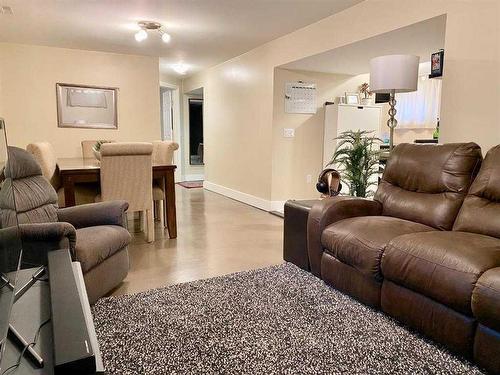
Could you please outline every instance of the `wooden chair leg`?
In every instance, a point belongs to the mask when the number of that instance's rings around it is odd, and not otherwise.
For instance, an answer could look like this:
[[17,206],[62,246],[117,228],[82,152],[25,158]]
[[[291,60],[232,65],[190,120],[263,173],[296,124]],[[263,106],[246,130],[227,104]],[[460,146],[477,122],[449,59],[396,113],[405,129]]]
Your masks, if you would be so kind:
[[147,229],[147,242],[150,243],[154,241],[154,224],[153,209],[151,208],[152,209],[146,211]]

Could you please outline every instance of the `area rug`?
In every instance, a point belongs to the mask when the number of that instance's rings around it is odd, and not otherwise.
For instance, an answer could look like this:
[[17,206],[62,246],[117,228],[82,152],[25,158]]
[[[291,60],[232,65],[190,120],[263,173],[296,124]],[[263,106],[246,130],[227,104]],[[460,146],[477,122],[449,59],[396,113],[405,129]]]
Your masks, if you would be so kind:
[[454,356],[442,348],[409,331],[381,313],[373,310],[327,286],[319,279],[291,264],[287,264],[220,277],[171,286],[137,294],[102,299],[94,306],[93,311],[97,334],[107,374],[482,374],[480,370],[465,360]]
[[183,187],[186,188],[190,189],[195,188],[203,188],[203,180],[199,181],[191,181],[179,182],[178,184]]

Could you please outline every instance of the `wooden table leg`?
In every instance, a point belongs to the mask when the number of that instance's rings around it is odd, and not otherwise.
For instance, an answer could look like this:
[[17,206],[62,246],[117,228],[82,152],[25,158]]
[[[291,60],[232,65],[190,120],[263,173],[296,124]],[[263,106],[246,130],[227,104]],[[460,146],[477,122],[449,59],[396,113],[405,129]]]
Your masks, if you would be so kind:
[[165,202],[164,219],[167,226],[170,238],[173,239],[177,237],[176,212],[175,192],[174,171],[173,169],[166,171],[165,176]]
[[68,207],[75,206],[75,193],[74,182],[71,176],[62,176],[62,182],[64,191],[65,201],[65,207]]

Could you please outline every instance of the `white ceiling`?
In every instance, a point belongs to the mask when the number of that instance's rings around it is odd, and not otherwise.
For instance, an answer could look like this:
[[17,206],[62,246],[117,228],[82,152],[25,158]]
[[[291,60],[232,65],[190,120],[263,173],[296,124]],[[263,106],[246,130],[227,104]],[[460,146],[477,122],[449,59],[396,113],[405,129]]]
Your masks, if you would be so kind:
[[281,66],[281,68],[329,73],[357,75],[369,72],[369,63],[370,59],[377,56],[393,54],[411,54],[420,56],[420,62],[426,62],[430,60],[430,54],[444,47],[446,20],[446,16],[443,15],[374,37],[299,60]]
[[[230,59],[262,44],[357,4],[363,0],[88,0],[0,0],[0,5],[12,7],[14,15],[0,15],[0,41],[122,53],[149,55],[161,57],[161,67],[167,71],[171,70],[170,65],[182,62],[189,65],[189,74]],[[134,26],[138,20],[150,20],[162,23],[173,38],[169,44],[162,43],[158,35],[152,35],[140,44],[134,40]]]

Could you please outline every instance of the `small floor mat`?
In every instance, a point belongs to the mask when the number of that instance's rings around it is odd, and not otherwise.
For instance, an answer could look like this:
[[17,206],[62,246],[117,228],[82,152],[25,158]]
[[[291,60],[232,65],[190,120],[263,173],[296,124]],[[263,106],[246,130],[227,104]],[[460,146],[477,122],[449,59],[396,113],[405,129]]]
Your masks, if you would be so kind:
[[178,185],[182,186],[182,187],[190,189],[195,188],[203,188],[203,180],[199,181],[191,181],[179,182]]

